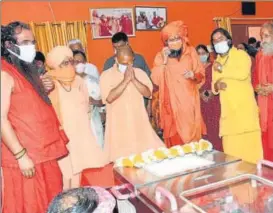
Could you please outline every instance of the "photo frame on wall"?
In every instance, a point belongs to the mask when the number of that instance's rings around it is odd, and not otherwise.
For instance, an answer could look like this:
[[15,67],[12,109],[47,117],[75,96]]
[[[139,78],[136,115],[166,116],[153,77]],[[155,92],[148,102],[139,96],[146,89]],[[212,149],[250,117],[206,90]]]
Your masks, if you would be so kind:
[[122,32],[126,33],[128,37],[132,37],[135,36],[134,12],[133,8],[95,8],[90,10],[92,35],[93,39],[97,39],[110,38],[116,33],[118,32]]
[[141,31],[152,31],[161,30],[167,23],[167,8],[165,7],[149,7],[141,6],[137,6],[136,5],[135,10],[136,30]]

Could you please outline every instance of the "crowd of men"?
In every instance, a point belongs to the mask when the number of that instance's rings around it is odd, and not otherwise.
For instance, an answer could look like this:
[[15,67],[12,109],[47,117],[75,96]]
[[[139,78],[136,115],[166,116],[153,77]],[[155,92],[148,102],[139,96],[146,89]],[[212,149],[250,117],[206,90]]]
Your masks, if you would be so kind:
[[[262,26],[260,48],[255,54],[255,68],[252,67],[252,51],[248,46],[248,52],[234,47],[231,35],[224,29],[220,28],[213,30],[210,41],[216,56],[214,60],[205,45],[191,46],[187,25],[181,21],[174,21],[165,26],[161,32],[162,50],[155,55],[154,65],[150,70],[143,56],[134,52],[125,33],[119,32],[112,37],[114,53],[105,63],[103,71],[100,75],[95,65],[88,63],[84,48],[78,39],[69,42],[67,46],[56,46],[44,57],[42,53],[36,52],[34,36],[27,24],[15,21],[1,28],[1,131],[3,200],[2,207],[4,213],[37,213],[46,212],[52,199],[63,190],[79,187],[83,169],[92,169],[93,173],[92,185],[98,185],[103,178],[98,169],[110,165],[119,158],[142,152],[152,148],[169,147],[199,140],[203,137],[209,139],[216,149],[254,164],[261,159],[273,160],[273,22],[266,23]],[[95,195],[85,199],[87,205],[81,205],[76,201],[63,197],[70,204],[62,205],[55,199],[52,205],[58,205],[61,212],[75,205],[95,212],[101,205],[97,196],[104,194],[99,189],[91,191]],[[163,131],[162,140],[154,129]],[[48,212],[56,212],[51,205]]]

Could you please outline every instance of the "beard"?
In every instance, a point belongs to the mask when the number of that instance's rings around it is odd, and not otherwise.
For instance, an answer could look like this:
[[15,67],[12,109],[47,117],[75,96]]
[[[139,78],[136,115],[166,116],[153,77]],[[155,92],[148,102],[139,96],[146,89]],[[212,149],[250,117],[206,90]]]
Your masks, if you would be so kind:
[[269,42],[265,42],[261,43],[261,45],[262,51],[264,55],[273,55],[273,41]]
[[10,60],[11,62],[17,69],[26,79],[33,87],[38,94],[47,104],[51,105],[51,102],[47,94],[40,78],[40,76],[38,72],[38,68],[35,62],[29,63],[25,62],[21,60],[17,57],[12,55],[10,55]]
[[170,52],[169,57],[171,58],[175,58],[180,59],[180,58],[182,54],[182,49],[176,50],[171,49]]

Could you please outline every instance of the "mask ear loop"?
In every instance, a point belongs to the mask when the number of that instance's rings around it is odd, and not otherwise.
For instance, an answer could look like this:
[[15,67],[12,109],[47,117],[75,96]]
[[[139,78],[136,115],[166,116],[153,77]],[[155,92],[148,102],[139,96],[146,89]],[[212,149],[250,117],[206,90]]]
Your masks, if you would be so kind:
[[227,43],[230,49],[231,42],[232,43],[230,39],[229,40],[228,38]]
[[20,57],[20,50],[19,45],[16,44],[11,41],[10,42],[10,47],[8,48],[7,49],[8,52],[16,56],[16,57]]

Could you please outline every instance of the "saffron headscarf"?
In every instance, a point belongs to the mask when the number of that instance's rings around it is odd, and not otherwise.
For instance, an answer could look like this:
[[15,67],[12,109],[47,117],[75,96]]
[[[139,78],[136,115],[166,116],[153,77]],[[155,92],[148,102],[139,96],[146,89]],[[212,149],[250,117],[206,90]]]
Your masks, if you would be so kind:
[[69,58],[73,58],[73,53],[69,47],[65,46],[56,46],[47,54],[46,61],[47,65],[52,69],[54,69],[58,67],[63,61],[64,59],[68,57]]
[[75,68],[71,64],[67,66],[61,67],[60,66],[62,62],[66,59],[73,59],[73,52],[66,46],[57,46],[51,50],[48,54],[46,58],[46,62],[50,69],[47,74],[52,77],[52,78],[61,82],[65,84],[71,84],[74,80],[76,75],[75,70]]
[[161,38],[164,45],[166,44],[167,40],[171,37],[180,36],[184,42],[189,43],[188,36],[188,29],[187,25],[185,25],[183,21],[175,21],[170,23],[163,28],[161,32]]
[[[64,60],[74,59],[73,58],[73,54],[71,50],[68,47],[64,46],[57,46],[51,50],[48,54],[46,58],[46,62],[48,66],[50,69],[47,73],[47,75],[53,78],[53,80],[57,81],[61,84],[71,86],[71,85],[74,80],[76,76],[74,65],[70,64],[66,66],[60,66]],[[58,88],[59,87],[55,86],[54,90],[50,92],[49,96],[53,106],[55,110],[61,124],[63,124],[63,121],[60,109],[60,102]],[[56,81],[55,84],[57,83]]]

